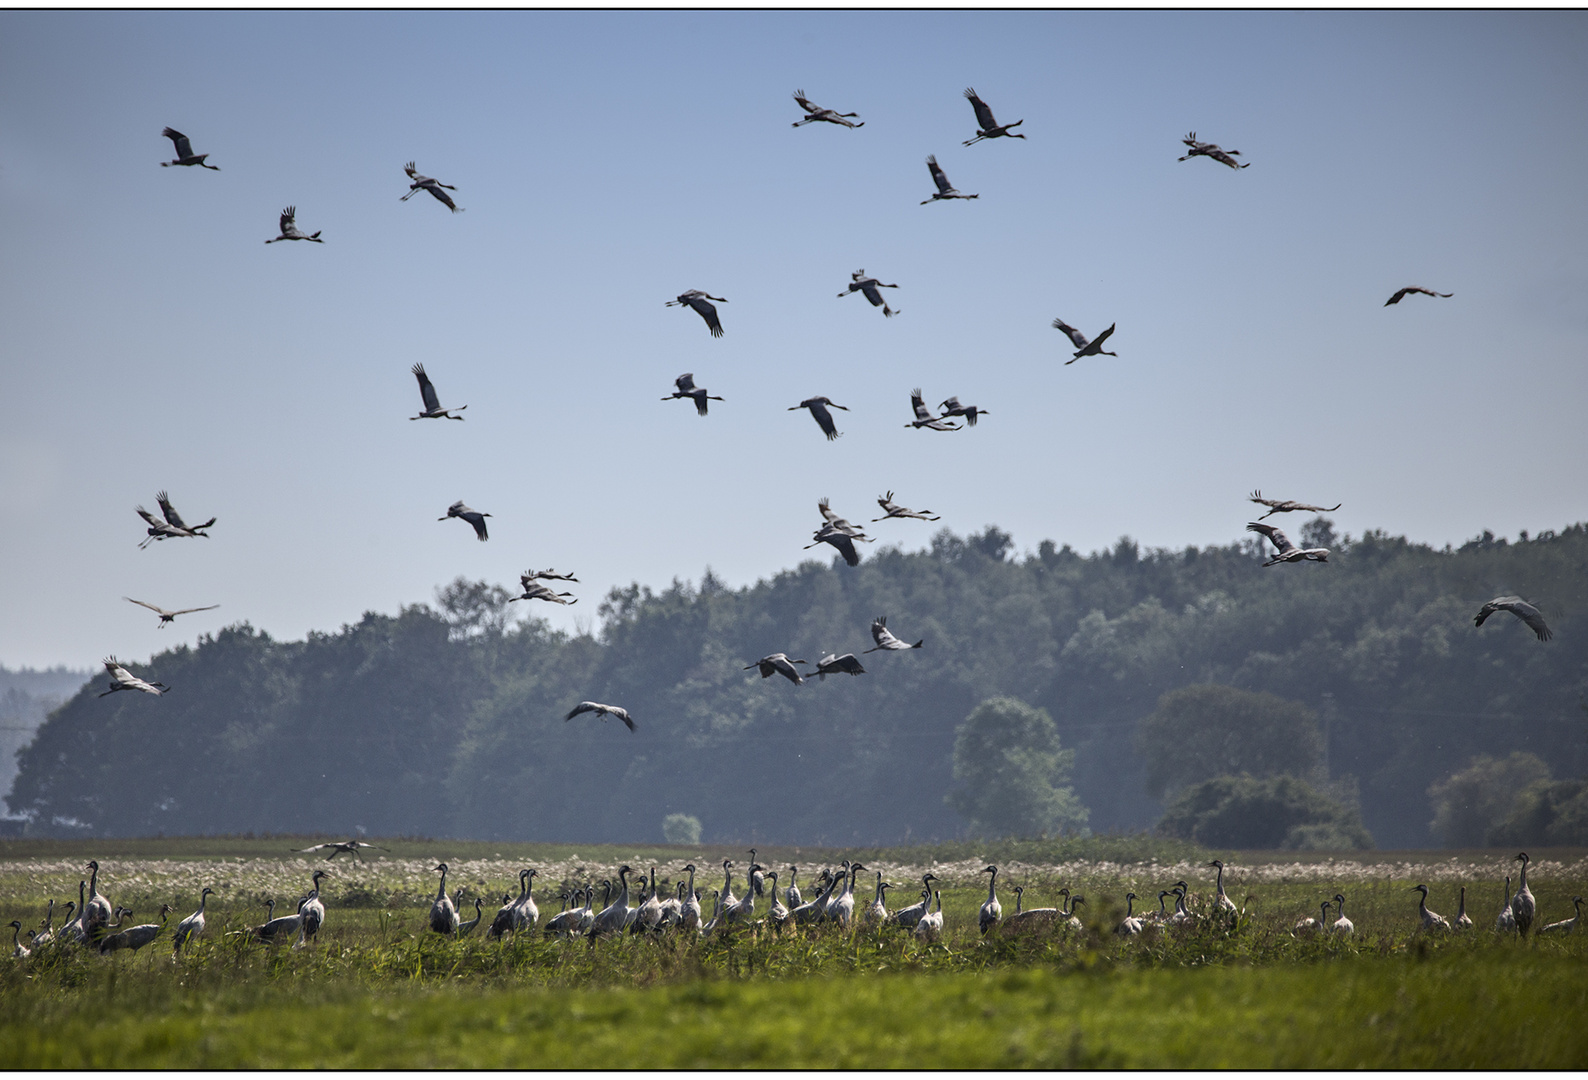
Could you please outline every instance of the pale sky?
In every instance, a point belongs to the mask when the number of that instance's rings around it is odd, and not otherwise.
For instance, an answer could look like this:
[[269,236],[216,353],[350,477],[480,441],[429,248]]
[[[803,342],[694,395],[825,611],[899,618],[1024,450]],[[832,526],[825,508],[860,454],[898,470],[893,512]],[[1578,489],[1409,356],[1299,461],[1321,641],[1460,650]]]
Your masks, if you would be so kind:
[[[8,407],[0,426],[0,664],[89,666],[110,652],[132,661],[243,619],[285,640],[421,601],[458,574],[509,584],[529,566],[576,571],[577,607],[535,611],[561,627],[591,626],[608,587],[717,574],[736,587],[800,563],[823,495],[848,519],[868,522],[885,490],[962,534],[996,523],[1030,551],[1046,538],[1090,552],[1128,534],[1148,548],[1230,543],[1254,516],[1247,492],[1332,504],[1340,531],[1379,528],[1435,545],[1588,519],[1588,212],[1588,17],[1579,12],[946,12],[31,13],[0,12],[0,361]],[[977,428],[947,434],[905,429],[911,387],[989,410]],[[137,546],[161,488],[190,522],[218,516],[210,538]],[[1093,335],[1115,322],[1114,358],[1069,359],[1055,315]],[[967,85],[1029,138],[960,145],[976,132]],[[665,301],[692,286],[722,297],[723,339]],[[416,360],[467,422],[417,421]],[[457,216],[423,193],[401,203],[406,161],[456,187]],[[891,283],[895,319],[840,291],[860,267]],[[821,393],[849,407],[831,444],[793,404]],[[866,126],[792,125],[796,87]],[[687,402],[660,402],[682,371],[725,399],[702,421]],[[1190,129],[1252,163],[1237,173],[1206,159],[1176,162]],[[170,167],[164,125],[183,130],[222,172]],[[325,244],[265,244],[286,204]],[[172,608],[221,604],[163,631],[124,594]],[[489,543],[441,514],[457,498],[491,513]],[[929,153],[973,200],[930,204]],[[936,525],[888,521],[872,534],[913,551]],[[1456,294],[1382,306],[1404,284]]]

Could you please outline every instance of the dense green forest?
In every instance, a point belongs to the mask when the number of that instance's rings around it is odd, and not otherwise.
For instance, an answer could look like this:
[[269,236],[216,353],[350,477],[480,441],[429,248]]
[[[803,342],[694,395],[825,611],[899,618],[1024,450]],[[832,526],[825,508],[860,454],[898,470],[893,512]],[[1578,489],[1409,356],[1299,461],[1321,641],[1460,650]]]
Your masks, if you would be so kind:
[[[1089,556],[1044,541],[1035,555],[1011,558],[1011,538],[994,527],[963,538],[942,530],[926,552],[870,551],[858,567],[812,562],[736,591],[707,572],[700,582],[614,590],[600,607],[599,633],[571,638],[527,617],[499,586],[455,581],[436,600],[287,643],[240,624],[132,667],[172,687],[162,698],[125,692],[101,699],[102,676],[56,711],[24,750],[9,804],[38,832],[91,830],[97,834],[331,832],[581,841],[658,839],[667,814],[698,817],[707,841],[879,844],[963,836],[983,794],[955,789],[958,729],[990,697],[1013,698],[1047,713],[1019,721],[1046,741],[1028,760],[1060,768],[1092,831],[1153,827],[1180,786],[1234,772],[1303,773],[1314,788],[1360,808],[1360,820],[1381,848],[1434,844],[1430,791],[1484,755],[1533,754],[1555,783],[1588,775],[1588,619],[1588,526],[1507,542],[1488,535],[1442,551],[1375,531],[1352,540],[1319,517],[1301,529],[1306,541],[1334,548],[1330,562],[1263,567],[1255,538],[1231,546],[1143,551],[1129,539]],[[1165,693],[1209,683],[1290,709],[1305,767],[1284,765],[1284,738],[1248,761],[1239,729],[1225,751],[1157,706]],[[773,651],[804,658],[871,647],[867,626],[876,615],[920,650],[862,656],[867,673],[796,684],[741,669]],[[1477,629],[1472,618],[1484,600],[1514,591],[1541,605],[1556,634],[1546,644],[1504,612]],[[627,706],[639,728],[563,714],[582,698]],[[1049,787],[1050,821],[1082,821],[1069,790]],[[961,767],[959,782],[996,783],[997,769]]]

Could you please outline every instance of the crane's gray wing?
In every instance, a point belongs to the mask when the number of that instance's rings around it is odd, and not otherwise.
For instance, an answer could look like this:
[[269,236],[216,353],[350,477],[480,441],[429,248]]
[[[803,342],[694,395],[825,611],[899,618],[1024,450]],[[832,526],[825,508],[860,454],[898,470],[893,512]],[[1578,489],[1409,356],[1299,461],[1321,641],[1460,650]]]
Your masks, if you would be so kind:
[[142,601],[123,596],[123,599],[138,605],[142,606],[163,616],[168,615],[180,614],[180,612],[167,612],[163,609],[155,605]]
[[415,363],[411,370],[417,378],[426,412],[435,412],[440,411],[439,399],[433,384],[427,375],[421,363]]
[[167,127],[163,130],[162,135],[172,140],[174,146],[177,159],[184,160],[193,157],[191,144],[188,137],[172,128]]
[[180,529],[187,529],[185,523],[169,500],[166,491],[159,491],[156,497],[166,521],[171,525]]
[[912,409],[915,416],[918,420],[927,420],[932,418],[930,411],[925,406],[921,390],[917,388],[912,391],[911,397]]
[[931,174],[940,194],[948,194],[954,190],[933,155],[926,159]]
[[207,610],[217,609],[221,605],[211,605],[203,607],[190,609],[183,609],[167,613],[173,617],[183,614],[192,613]]
[[979,97],[973,89],[967,88],[964,93],[966,97],[971,103],[977,119],[979,127],[983,130],[990,130],[997,127],[996,119],[990,109]]
[[1089,343],[1088,339],[1076,328],[1069,325],[1059,318],[1055,318],[1051,325],[1067,335],[1077,349],[1084,349]]

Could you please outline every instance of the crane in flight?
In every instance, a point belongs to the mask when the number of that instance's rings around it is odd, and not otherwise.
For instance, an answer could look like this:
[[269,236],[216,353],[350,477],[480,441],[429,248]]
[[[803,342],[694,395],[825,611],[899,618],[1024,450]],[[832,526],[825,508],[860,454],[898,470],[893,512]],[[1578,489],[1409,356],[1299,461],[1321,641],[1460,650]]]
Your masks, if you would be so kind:
[[1070,361],[1066,361],[1067,366],[1084,356],[1101,354],[1117,357],[1117,353],[1106,351],[1100,347],[1114,332],[1117,324],[1112,324],[1094,340],[1090,341],[1077,329],[1067,324],[1060,318],[1055,318],[1051,325],[1068,336],[1077,349]]
[[213,517],[200,525],[188,526],[171,503],[165,491],[159,491],[156,496],[165,520],[161,522],[139,505],[135,510],[148,524],[148,538],[139,544],[140,549],[145,548],[150,542],[169,538],[202,536],[207,538],[208,534],[202,531],[214,525],[217,519]]
[[1424,294],[1434,297],[1448,298],[1454,295],[1450,293],[1441,293],[1421,287],[1413,286],[1399,289],[1385,302],[1384,306],[1389,306],[1397,304],[1410,293]]
[[577,604],[577,599],[569,600],[563,598],[573,596],[571,592],[558,593],[536,581],[536,574],[532,571],[525,571],[521,576],[521,584],[524,591],[523,596],[511,597],[509,601],[524,600],[542,600],[565,605]]
[[483,513],[467,507],[460,499],[449,507],[447,514],[436,520],[444,521],[450,518],[459,518],[466,521],[473,526],[479,541],[488,541],[488,533],[484,518],[494,515]]
[[342,854],[351,854],[358,862],[362,861],[359,851],[365,848],[384,851],[390,850],[371,843],[358,840],[351,840],[343,842],[327,842],[314,845],[304,849],[293,849],[297,853],[312,853],[331,848],[331,852],[325,861],[330,861]]
[[915,388],[911,394],[912,409],[914,413],[915,420],[905,426],[919,429],[923,427],[939,431],[955,431],[960,430],[959,426],[947,423],[940,418],[934,417],[924,403],[924,399],[920,388]]
[[1276,548],[1270,559],[1261,565],[1265,567],[1285,562],[1313,561],[1328,562],[1329,548],[1316,548],[1302,549],[1295,546],[1281,529],[1274,526],[1254,522],[1248,524],[1247,530],[1262,533]]
[[1343,504],[1337,504],[1336,507],[1330,508],[1301,503],[1293,500],[1276,500],[1264,498],[1259,490],[1255,490],[1249,497],[1249,501],[1267,506],[1272,509],[1260,516],[1259,522],[1276,513],[1286,513],[1296,511],[1323,513],[1338,511]]
[[1554,634],[1545,621],[1540,610],[1520,597],[1515,595],[1498,597],[1484,604],[1474,619],[1474,626],[1481,626],[1489,616],[1498,611],[1509,611],[1529,627],[1540,641],[1549,641]]
[[312,234],[305,234],[295,225],[295,206],[289,206],[282,211],[279,221],[280,235],[274,239],[265,240],[266,244],[289,240],[300,240],[321,243],[320,234],[322,230],[318,230]]
[[919,205],[925,205],[932,201],[952,199],[974,199],[979,198],[979,194],[965,195],[961,193],[950,184],[945,174],[938,164],[935,155],[929,155],[925,160],[938,191],[928,199],[922,201]]
[[212,171],[220,171],[218,167],[206,165],[207,154],[194,154],[188,136],[168,126],[162,130],[162,136],[172,140],[176,156],[174,160],[160,163],[162,167],[177,166],[199,166]]
[[104,659],[103,663],[113,681],[109,688],[98,696],[103,697],[118,691],[135,690],[158,696],[170,689],[160,682],[149,682],[131,674],[113,655]]
[[590,701],[582,701],[565,716],[565,722],[583,713],[596,713],[604,723],[608,714],[617,717],[632,732],[636,730],[635,724],[627,710],[621,707],[608,705]]
[[968,426],[975,426],[979,415],[991,415],[988,411],[976,406],[964,406],[960,404],[957,396],[952,396],[940,404],[939,408],[943,410],[939,419],[947,419],[953,417],[963,417]]
[[940,516],[932,515],[930,511],[915,511],[892,502],[894,492],[890,491],[876,501],[885,512],[882,518],[872,519],[873,523],[892,518],[912,518],[929,521],[940,520]]
[[871,633],[876,643],[876,647],[863,651],[867,653],[877,651],[903,651],[922,648],[924,643],[924,638],[918,641],[912,645],[900,639],[887,629],[886,622],[886,615],[876,617],[871,625]]
[[723,303],[729,302],[724,298],[718,298],[700,290],[690,289],[676,297],[674,301],[665,302],[665,307],[686,306],[692,309],[701,316],[708,326],[712,337],[720,338],[724,333],[714,305],[708,301]]
[[1023,123],[1023,119],[1006,125],[998,124],[991,109],[976,93],[973,88],[967,88],[963,94],[971,104],[975,113],[979,127],[975,137],[963,143],[967,147],[983,139],[1006,136],[1024,139],[1026,135],[1015,133],[1009,130]]
[[808,409],[814,419],[829,441],[839,438],[842,433],[837,431],[835,422],[829,411],[829,407],[849,411],[847,407],[833,403],[825,395],[806,399],[796,406],[790,407],[785,411],[797,411],[801,409]]
[[708,415],[708,400],[724,401],[721,396],[708,395],[707,389],[695,386],[692,373],[685,373],[675,379],[676,389],[674,393],[659,400],[666,401],[677,399],[693,399],[699,416],[704,417]]
[[424,408],[420,414],[409,419],[414,420],[425,418],[443,418],[461,421],[466,418],[450,415],[455,411],[460,412],[466,409],[468,405],[455,407],[443,408],[440,404],[438,395],[432,382],[426,373],[422,363],[415,363],[411,369],[418,382]]
[[856,292],[862,293],[874,307],[881,307],[885,317],[890,317],[901,312],[889,307],[878,290],[882,288],[898,288],[898,284],[886,284],[874,277],[867,276],[863,268],[851,274],[852,280],[844,292],[837,294],[839,299]]
[[766,656],[741,670],[758,669],[763,680],[775,674],[781,674],[797,685],[804,682],[803,675],[792,665],[809,663],[803,659],[790,660],[784,653],[780,652]]
[[814,533],[812,543],[804,546],[806,550],[824,542],[834,547],[851,567],[857,566],[860,560],[859,555],[854,545],[855,539],[871,539],[864,537],[858,537],[843,528],[836,527],[831,523],[827,523]]
[[856,656],[852,652],[840,655],[828,654],[822,657],[817,665],[816,673],[823,682],[828,674],[846,673],[855,676],[866,674],[865,670]]
[[432,178],[419,174],[416,169],[416,162],[410,161],[403,168],[412,181],[409,192],[399,199],[405,202],[420,190],[426,190],[446,206],[454,213],[461,212],[463,208],[458,207],[444,189],[455,191],[455,186],[444,184]]
[[864,125],[863,121],[851,122],[849,118],[858,117],[857,113],[840,113],[817,105],[808,100],[803,90],[796,90],[793,94],[794,99],[807,114],[804,118],[790,125],[796,127],[817,121],[833,123],[853,129]]
[[153,611],[161,617],[157,628],[162,629],[180,615],[219,608],[219,605],[211,605],[203,607],[170,611],[149,603],[123,596],[123,599]]
[[1225,151],[1216,144],[1197,141],[1196,134],[1193,130],[1182,141],[1189,148],[1188,153],[1176,160],[1183,161],[1196,156],[1207,156],[1234,169],[1248,168],[1250,163],[1235,162],[1234,157],[1240,155],[1240,150]]

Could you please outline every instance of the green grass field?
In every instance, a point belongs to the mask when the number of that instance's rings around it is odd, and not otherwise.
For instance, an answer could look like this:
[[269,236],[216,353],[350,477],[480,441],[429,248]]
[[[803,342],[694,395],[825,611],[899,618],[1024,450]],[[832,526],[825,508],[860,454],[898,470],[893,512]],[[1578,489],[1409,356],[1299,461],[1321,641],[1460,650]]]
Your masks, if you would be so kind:
[[[1193,910],[1209,911],[1214,890],[1205,852],[1138,839],[901,849],[858,854],[900,885],[899,905],[924,865],[944,879],[945,936],[932,945],[892,931],[845,934],[832,926],[695,938],[581,940],[445,938],[424,929],[435,859],[448,858],[468,896],[487,896],[487,920],[521,864],[543,869],[542,920],[556,911],[559,881],[606,877],[619,859],[667,873],[745,852],[396,841],[393,852],[362,865],[290,854],[291,838],[71,842],[15,841],[0,849],[0,910],[34,927],[48,898],[74,898],[85,858],[99,858],[101,891],[148,922],[162,901],[186,916],[205,883],[213,887],[206,938],[174,960],[168,934],[140,953],[103,956],[78,946],[50,949],[0,965],[0,1068],[443,1067],[1155,1067],[1581,1068],[1588,1060],[1588,948],[1581,933],[1521,941],[1491,932],[1507,861],[1501,852],[1371,854],[1367,861],[1298,860],[1286,853],[1229,854],[1228,891],[1248,909],[1239,920],[1120,939],[1113,934],[1127,888],[1149,897],[1181,876],[1191,884]],[[987,888],[975,880],[984,858],[998,859],[1005,914],[1014,910],[1013,884],[1027,886],[1026,907],[1051,904],[1060,884],[1087,895],[1085,932],[980,937],[974,920]],[[300,950],[262,946],[226,933],[263,920],[262,898],[273,896],[289,910],[315,867],[328,866],[326,923],[317,941]],[[1537,852],[1529,880],[1543,922],[1567,918],[1588,877],[1583,852]],[[1416,882],[1429,884],[1433,908],[1453,917],[1457,887],[1466,883],[1475,932],[1441,937],[1418,933]],[[1338,890],[1357,929],[1350,939],[1292,937],[1292,924]],[[768,866],[830,864],[836,852],[760,851]],[[721,885],[721,866],[698,887]]]

